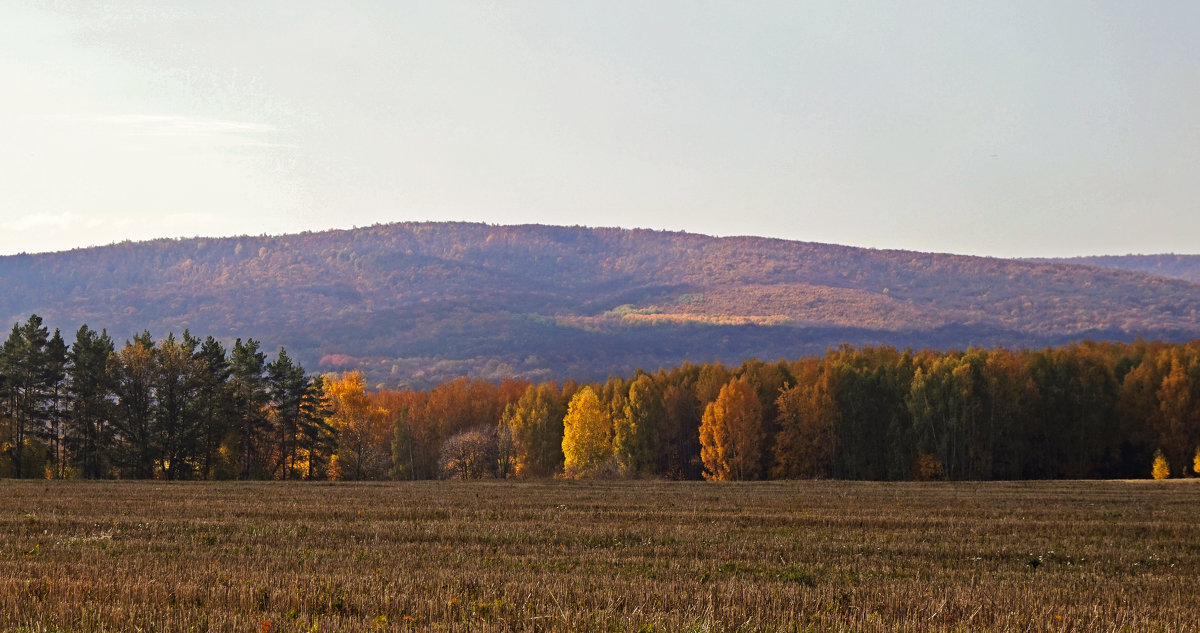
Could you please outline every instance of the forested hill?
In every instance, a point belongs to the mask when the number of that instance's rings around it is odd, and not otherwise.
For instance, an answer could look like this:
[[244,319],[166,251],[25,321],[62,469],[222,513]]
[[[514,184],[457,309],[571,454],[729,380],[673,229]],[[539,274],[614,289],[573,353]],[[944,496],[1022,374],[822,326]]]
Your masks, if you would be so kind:
[[1149,255],[1100,256],[1068,258],[1046,259],[1037,260],[1043,262],[1087,265],[1128,270],[1188,281],[1200,284],[1200,255],[1157,254]]
[[109,331],[118,342],[146,328],[157,337],[188,328],[201,335],[258,338],[268,350],[283,345],[310,370],[363,369],[370,385],[427,385],[455,375],[594,378],[692,361],[794,358],[844,343],[940,348],[999,345],[1036,347],[1084,338],[1189,340],[1200,336],[1200,284],[1137,272],[1078,265],[856,248],[751,237],[716,238],[687,233],[544,226],[496,226],[462,223],[406,223],[298,235],[151,241],[55,253],[0,257],[0,317],[14,324],[37,312],[69,339],[80,323]]

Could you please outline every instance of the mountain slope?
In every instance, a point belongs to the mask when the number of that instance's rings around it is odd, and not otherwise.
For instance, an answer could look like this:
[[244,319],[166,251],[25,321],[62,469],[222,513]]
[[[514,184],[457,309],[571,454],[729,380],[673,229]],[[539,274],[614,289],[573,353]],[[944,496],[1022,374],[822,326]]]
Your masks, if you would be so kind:
[[1200,283],[1200,255],[1157,254],[1149,255],[1100,256],[1048,259],[1036,260],[1041,262],[1076,264],[1128,270],[1188,281],[1194,283]]
[[53,326],[107,328],[119,341],[147,327],[157,336],[190,328],[194,333],[258,338],[270,349],[283,344],[311,370],[364,368],[374,384],[424,384],[454,375],[602,378],[610,373],[702,360],[797,356],[843,343],[941,347],[1050,344],[1083,337],[1188,339],[1199,336],[1200,285],[1131,271],[1062,264],[857,248],[750,237],[716,238],[692,234],[636,230],[445,223],[406,223],[299,235],[152,241],[56,253],[0,257],[0,317],[14,323],[36,311]]

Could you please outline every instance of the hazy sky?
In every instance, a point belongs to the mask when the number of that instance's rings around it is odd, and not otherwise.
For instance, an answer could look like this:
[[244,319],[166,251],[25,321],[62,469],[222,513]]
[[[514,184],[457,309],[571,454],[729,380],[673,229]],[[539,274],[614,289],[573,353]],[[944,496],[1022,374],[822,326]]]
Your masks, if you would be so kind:
[[1008,256],[1200,252],[1200,2],[1116,2],[894,2],[516,1],[44,2],[3,0],[0,14],[0,253],[54,250],[132,239],[292,232],[408,220],[452,220],[661,228],[721,235],[748,234],[865,246]]

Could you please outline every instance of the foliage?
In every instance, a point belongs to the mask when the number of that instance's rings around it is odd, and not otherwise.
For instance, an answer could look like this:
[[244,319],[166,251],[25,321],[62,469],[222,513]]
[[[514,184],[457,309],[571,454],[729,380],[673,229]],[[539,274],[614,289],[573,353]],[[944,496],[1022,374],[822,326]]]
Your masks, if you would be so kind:
[[636,377],[629,385],[627,398],[622,399],[621,411],[614,416],[613,449],[620,469],[627,474],[649,471],[653,465],[660,450],[657,423],[664,417],[662,398],[652,377],[643,373]]
[[607,411],[602,407],[599,399],[591,387],[585,386],[571,398],[564,421],[564,433],[562,443],[562,449],[564,457],[564,471],[571,476],[587,475],[605,463],[611,455],[612,422]]
[[1160,450],[1155,452],[1154,460],[1152,466],[1152,477],[1156,480],[1166,479],[1170,477],[1170,468],[1168,460],[1165,457]]
[[497,476],[497,465],[499,454],[497,439],[497,430],[493,427],[480,427],[460,432],[450,437],[443,443],[439,463],[444,478],[467,480],[489,478]]
[[554,383],[545,383],[538,385],[529,385],[517,403],[507,405],[499,426],[508,429],[514,443],[515,459],[515,475],[525,477],[549,477],[562,469],[564,461],[562,437],[564,433],[563,421],[566,414],[566,404],[561,391]]
[[[448,451],[476,430],[487,436],[487,475],[497,477],[618,476],[684,479],[827,478],[891,480],[941,478],[952,480],[1145,477],[1156,448],[1183,478],[1195,474],[1200,435],[1200,340],[1188,344],[1087,342],[1037,350],[979,349],[943,351],[844,346],[794,361],[690,364],[589,384],[455,378],[429,390],[369,388],[361,371],[310,377],[284,348],[270,361],[255,339],[236,339],[229,353],[216,338],[171,333],[157,342],[146,330],[117,349],[107,335],[81,326],[71,346],[34,316],[16,325],[0,351],[0,475],[10,477],[320,479],[431,479],[445,476]],[[463,476],[479,476],[478,467],[455,468]]]
[[111,464],[112,404],[110,397],[113,389],[110,365],[115,349],[112,341],[105,332],[98,333],[84,325],[79,328],[68,356],[67,368],[68,378],[68,422],[64,432],[66,455],[73,457],[62,461],[73,462],[80,476],[91,479],[101,478],[107,472]]
[[757,479],[761,473],[761,450],[764,443],[764,436],[761,406],[753,389],[745,378],[736,378],[722,388],[717,399],[708,405],[703,416],[700,429],[701,458],[705,467],[704,478],[712,480],[746,480]]
[[[56,369],[51,349],[49,333],[39,315],[31,315],[24,324],[14,324],[10,335],[0,350],[0,388],[2,392],[6,426],[3,445],[10,459],[10,474],[15,477],[42,476],[41,463],[26,463],[25,455],[35,455],[44,450],[39,431],[48,427],[53,415],[51,395],[61,372],[61,364]],[[65,362],[65,355],[58,362]]]
[[327,372],[361,370],[368,386],[429,388],[462,375],[496,381],[508,376],[540,381],[553,377],[595,381],[645,368],[667,367],[702,359],[737,364],[748,358],[792,358],[817,354],[841,344],[947,349],[976,345],[1038,348],[1091,337],[1129,341],[1138,335],[1181,342],[1200,336],[1200,296],[1194,283],[1157,276],[1175,264],[1157,262],[1146,267],[1156,275],[1078,265],[867,249],[748,237],[717,238],[674,232],[543,226],[494,226],[464,223],[406,223],[296,235],[131,242],[62,253],[0,257],[0,319],[18,320],[33,311],[60,326],[92,321],[121,341],[147,328],[154,332],[205,331],[229,346],[236,336],[255,338],[266,350],[286,346],[297,362]]
[[329,452],[334,439],[327,431],[321,381],[311,378],[281,350],[278,359],[267,365],[256,341],[236,341],[231,358],[212,336],[202,341],[185,330],[179,339],[172,333],[157,343],[146,330],[116,349],[107,333],[80,326],[70,347],[56,331],[51,337],[36,314],[22,325],[18,324],[0,352],[4,364],[0,369],[0,416],[7,454],[2,470],[11,477],[159,478],[168,479],[263,477],[322,476],[310,467],[314,457]]
[[1075,264],[1127,270],[1176,279],[1200,283],[1200,255],[1158,254],[1156,255],[1094,256],[1038,260],[1047,262]]
[[797,365],[797,384],[782,391],[777,401],[779,431],[774,444],[774,461],[770,472],[773,478],[821,478],[830,476],[836,452],[838,413],[833,396],[837,387],[832,384],[833,374],[815,359],[809,359]]
[[117,353],[114,370],[114,393],[118,411],[114,419],[116,442],[114,458],[120,473],[132,478],[148,478],[154,475],[155,465],[162,452],[156,431],[154,379],[156,371],[154,359],[154,342],[147,331],[130,341]]
[[328,423],[336,430],[339,440],[330,469],[330,474],[334,479],[355,480],[385,478],[391,462],[390,445],[393,430],[386,410],[375,406],[367,394],[361,372],[349,372],[339,375],[329,374],[324,377],[325,388],[332,408]]

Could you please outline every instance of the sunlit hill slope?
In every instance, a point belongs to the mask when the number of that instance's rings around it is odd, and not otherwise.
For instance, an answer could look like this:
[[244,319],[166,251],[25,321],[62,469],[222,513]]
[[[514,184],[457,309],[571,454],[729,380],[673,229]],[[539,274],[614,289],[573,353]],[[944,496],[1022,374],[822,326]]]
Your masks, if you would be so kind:
[[188,327],[196,334],[260,339],[270,351],[283,344],[311,371],[363,369],[372,384],[423,385],[459,374],[591,379],[696,360],[796,357],[843,343],[945,348],[975,345],[1040,346],[1084,338],[1185,340],[1200,336],[1200,284],[1109,267],[865,249],[751,237],[716,238],[693,234],[637,230],[446,223],[405,223],[298,235],[151,241],[55,253],[0,257],[0,315],[9,325],[37,312],[70,341],[79,324],[107,329],[118,343],[147,327],[156,338]]

